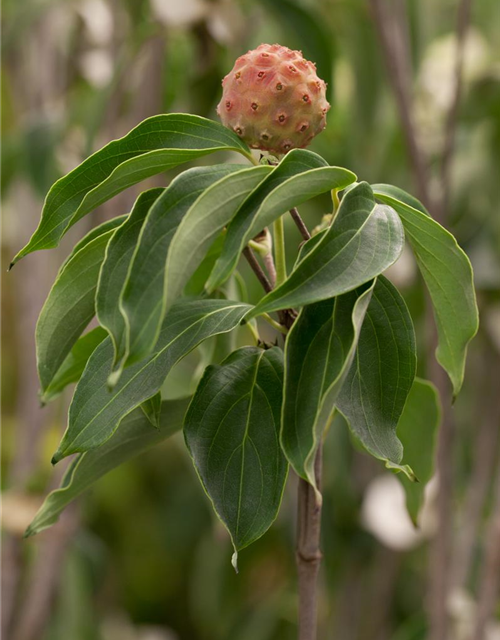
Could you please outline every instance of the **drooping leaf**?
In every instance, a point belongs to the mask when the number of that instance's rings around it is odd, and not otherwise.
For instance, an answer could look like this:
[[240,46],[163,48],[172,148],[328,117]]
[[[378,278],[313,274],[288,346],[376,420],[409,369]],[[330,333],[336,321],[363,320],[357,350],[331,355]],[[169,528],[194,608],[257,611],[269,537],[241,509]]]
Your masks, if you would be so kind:
[[134,251],[145,219],[151,207],[165,189],[161,188],[155,188],[144,192],[138,197],[127,219],[115,233],[108,243],[104,260],[100,271],[96,295],[96,314],[100,324],[108,331],[115,349],[115,363],[124,349],[125,337],[125,321],[119,306],[120,295],[125,283]]
[[186,442],[198,474],[216,512],[230,533],[235,551],[233,562],[236,568],[237,552],[262,536],[276,518],[279,508],[287,474],[287,464],[279,445],[279,432],[283,377],[283,358],[280,348],[265,350],[254,347],[244,347],[231,354],[221,365],[208,367],[193,398],[185,418],[184,431]]
[[[125,360],[127,366],[138,361],[150,353],[158,337],[164,315],[165,264],[171,240],[181,221],[191,206],[206,189],[226,176],[248,167],[227,164],[190,169],[176,178],[152,207],[142,229],[138,245],[134,253],[126,283],[122,293],[120,305],[126,319],[126,342],[118,351],[118,360]],[[189,262],[184,255],[183,262]]]
[[109,231],[114,230],[122,224],[128,217],[128,213],[108,220],[93,228],[82,238],[75,244],[71,252],[62,263],[60,269],[79,251],[85,247],[86,245],[97,237]]
[[96,235],[96,230],[90,232],[95,235],[92,240],[83,244],[81,249],[72,255],[62,266],[41,311],[36,328],[37,367],[43,395],[76,341],[95,314],[95,295],[100,268],[104,258],[106,247],[115,230],[106,223],[99,228],[104,228],[106,232]]
[[184,217],[172,239],[168,253],[165,274],[165,312],[173,304],[182,293],[184,287],[203,260],[209,248],[220,232],[231,220],[240,206],[252,192],[272,170],[272,166],[260,165],[227,176],[202,193]]
[[141,404],[141,408],[144,414],[148,419],[152,426],[156,428],[160,428],[161,409],[162,405],[162,399],[161,392],[157,392],[157,393],[147,400]]
[[337,406],[348,422],[354,434],[374,457],[384,461],[387,467],[407,474],[413,480],[413,472],[408,466],[400,464],[403,456],[403,447],[396,434],[396,428],[415,377],[416,365],[416,351],[413,324],[405,303],[398,291],[384,276],[378,276],[360,334],[355,357],[337,399]]
[[248,316],[253,317],[261,313],[292,307],[299,307],[333,297],[354,289],[377,276],[397,260],[404,246],[404,234],[402,225],[397,214],[391,207],[376,204],[370,186],[366,183],[359,183],[346,193],[333,223],[318,242],[315,237],[309,241],[313,247],[308,253],[306,242],[301,258],[296,264],[291,274],[284,283],[265,296]]
[[281,436],[281,442],[284,452],[297,474],[315,486],[314,467],[315,455],[323,433],[332,417],[336,400],[353,360],[360,331],[375,285],[375,280],[355,291],[304,307],[287,335],[285,347],[285,376]]
[[229,225],[222,253],[206,285],[208,291],[212,291],[223,283],[236,267],[240,254],[250,239],[288,210],[320,194],[331,190],[344,188],[356,180],[355,174],[341,167],[330,167],[323,158],[312,152],[301,149],[294,149],[280,162],[243,204]]
[[112,391],[106,387],[113,360],[113,347],[111,340],[105,339],[92,355],[78,384],[69,411],[68,427],[53,458],[53,464],[73,453],[86,451],[97,447],[109,439],[125,416],[160,390],[161,386],[172,366],[206,338],[229,331],[236,327],[252,306],[224,300],[181,300],[172,309],[164,321],[159,338],[151,356],[140,362],[125,369]]
[[189,398],[163,402],[161,408],[160,424],[158,429],[152,429],[148,420],[141,410],[134,411],[124,419],[119,429],[102,447],[79,455],[72,462],[67,470],[59,488],[48,495],[26,532],[25,536],[32,536],[56,523],[63,509],[85,491],[95,482],[110,471],[166,439],[181,429],[185,412],[189,402]]
[[56,373],[40,398],[41,402],[45,404],[53,400],[70,384],[79,380],[90,356],[100,343],[105,339],[108,334],[102,327],[96,327],[78,339]]
[[249,157],[250,150],[233,132],[220,124],[199,116],[184,114],[156,115],[143,121],[123,138],[111,142],[88,158],[84,162],[54,184],[47,196],[39,225],[29,242],[15,257],[12,264],[33,251],[56,247],[67,229],[92,210],[118,193],[144,179],[218,150],[235,150]]
[[404,448],[404,462],[410,465],[419,481],[412,482],[403,474],[397,474],[406,494],[406,503],[409,514],[413,522],[417,526],[419,512],[423,503],[425,487],[433,475],[435,458],[436,438],[441,416],[441,409],[438,394],[433,384],[422,379],[416,378],[411,389],[397,428],[397,434]]
[[376,198],[392,206],[400,216],[404,226],[406,235],[413,249],[420,270],[432,300],[438,332],[437,360],[447,372],[453,385],[454,396],[458,396],[463,380],[466,355],[468,344],[477,332],[479,320],[473,282],[472,268],[469,260],[452,235],[427,214],[422,205],[411,196],[400,189],[388,185],[378,184],[373,187]]

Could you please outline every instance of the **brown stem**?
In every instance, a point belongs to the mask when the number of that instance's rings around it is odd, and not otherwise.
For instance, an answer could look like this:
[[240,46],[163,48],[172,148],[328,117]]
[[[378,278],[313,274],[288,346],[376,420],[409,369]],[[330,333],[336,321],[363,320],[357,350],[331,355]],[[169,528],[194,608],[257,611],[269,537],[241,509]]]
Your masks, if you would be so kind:
[[290,211],[291,216],[300,232],[302,236],[306,241],[310,239],[311,235],[308,230],[299,213],[296,207],[293,207]]
[[277,275],[272,253],[270,252],[264,256],[263,259],[271,284],[272,288],[274,288],[276,284],[276,279]]
[[[296,559],[298,574],[299,621],[299,629],[298,640],[317,640],[317,584],[322,555],[320,549],[321,505],[313,488],[307,481],[299,477],[298,486]],[[251,249],[247,246],[242,252],[266,292],[271,291],[273,287],[257,260]],[[315,461],[315,480],[318,491],[321,491],[322,445],[317,450]],[[294,321],[295,317],[292,310],[283,310],[278,313],[280,322],[283,326],[290,328]],[[270,272],[274,271],[274,264],[271,254],[270,261],[273,265],[267,268]]]
[[[322,556],[320,548],[321,513],[321,503],[318,499],[315,490],[305,479],[299,478],[298,488],[296,560],[298,572],[299,618],[298,640],[317,640],[317,589],[318,577]],[[321,489],[322,450],[321,445],[317,451],[315,461],[315,477],[318,490]]]
[[243,254],[252,269],[260,282],[266,293],[272,292],[273,287],[271,283],[261,267],[250,247],[246,246],[243,251]]

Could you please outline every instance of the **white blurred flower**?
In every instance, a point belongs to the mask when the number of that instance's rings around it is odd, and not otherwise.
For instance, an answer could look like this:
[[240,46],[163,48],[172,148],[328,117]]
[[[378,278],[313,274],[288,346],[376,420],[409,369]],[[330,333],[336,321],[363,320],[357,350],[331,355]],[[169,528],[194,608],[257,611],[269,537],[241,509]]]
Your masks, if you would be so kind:
[[399,258],[396,263],[389,267],[385,273],[385,274],[397,288],[402,288],[409,287],[415,281],[417,273],[417,267],[415,259],[412,252],[406,244]]
[[76,8],[84,23],[88,32],[88,37],[91,42],[96,45],[104,45],[108,44],[112,36],[113,30],[113,16],[110,8],[104,0],[85,0],[80,4]]
[[152,11],[157,20],[167,25],[174,26],[183,26],[195,23],[207,16],[209,12],[209,6],[202,0],[150,0]]
[[82,54],[79,61],[80,70],[85,79],[91,84],[98,88],[106,86],[111,79],[113,72],[113,61],[111,55],[107,50],[101,49],[93,49]]
[[413,525],[406,509],[405,494],[402,486],[396,477],[389,473],[384,473],[371,481],[365,493],[361,511],[361,521],[364,527],[369,531],[382,543],[389,548],[399,551],[409,550],[415,547],[431,535],[435,528],[435,524],[430,505],[435,487],[435,483],[431,481],[426,487],[424,504],[419,522],[421,528],[417,529]]

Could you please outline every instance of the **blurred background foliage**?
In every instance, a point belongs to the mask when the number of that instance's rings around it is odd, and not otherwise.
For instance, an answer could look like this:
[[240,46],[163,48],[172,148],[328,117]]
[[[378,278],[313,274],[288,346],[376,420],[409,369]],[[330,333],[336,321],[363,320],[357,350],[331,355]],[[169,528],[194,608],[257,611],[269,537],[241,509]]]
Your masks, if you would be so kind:
[[[63,429],[70,393],[42,410],[38,406],[33,334],[36,319],[60,262],[90,225],[129,211],[141,185],[118,196],[73,228],[58,250],[31,255],[2,280],[3,505],[3,612],[11,640],[287,640],[295,637],[294,478],[290,477],[280,516],[270,532],[241,555],[239,576],[231,568],[229,538],[215,519],[179,436],[104,477],[53,529],[23,543],[21,535],[47,490],[57,485],[63,471],[49,468],[50,456]],[[189,112],[214,118],[222,81],[237,56],[263,42],[278,42],[303,51],[329,85],[328,127],[311,146],[332,164],[348,167],[369,182],[390,182],[418,194],[418,185],[377,24],[368,0],[3,0],[2,49],[2,271],[36,226],[44,196],[52,182],[110,139],[120,137],[145,117],[162,112]],[[453,410],[446,462],[450,480],[443,517],[437,481],[431,482],[419,530],[413,529],[404,510],[402,492],[395,478],[353,447],[344,424],[336,419],[325,444],[322,595],[319,608],[322,640],[441,640],[433,608],[440,583],[451,640],[471,639],[478,617],[486,618],[479,639],[500,639],[497,569],[500,573],[500,521],[495,539],[495,501],[499,503],[500,255],[500,3],[496,0],[476,0],[464,42],[461,99],[455,122],[446,223],[473,261],[481,315],[481,330],[471,346],[464,389]],[[408,53],[402,81],[410,98],[414,128],[428,172],[427,186],[432,198],[442,190],[439,165],[455,89],[457,0],[385,0],[385,9],[397,18]],[[408,299],[421,346],[419,374],[429,377],[432,337],[426,317],[425,300],[412,257],[405,253],[390,274]],[[183,396],[206,354],[199,349],[176,367],[164,387],[164,397]],[[328,199],[317,199],[300,209],[310,229],[329,211]],[[436,568],[432,547],[439,538],[448,545],[449,563]],[[286,231],[291,262],[301,238],[288,219]],[[260,293],[252,274],[241,265],[252,300]],[[167,184],[171,174],[149,181],[149,186]]]

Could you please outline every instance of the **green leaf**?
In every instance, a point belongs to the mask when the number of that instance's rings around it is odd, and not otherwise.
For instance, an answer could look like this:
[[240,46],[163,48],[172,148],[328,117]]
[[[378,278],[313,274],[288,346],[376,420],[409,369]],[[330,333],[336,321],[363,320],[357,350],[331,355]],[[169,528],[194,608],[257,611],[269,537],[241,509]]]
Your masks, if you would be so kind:
[[335,189],[342,189],[357,180],[355,174],[343,168],[329,166],[323,158],[312,152],[301,149],[294,149],[281,161],[242,205],[229,225],[222,253],[206,285],[207,290],[212,291],[221,285],[229,276],[236,266],[241,252],[250,239],[288,210],[322,193]]
[[38,372],[41,384],[41,391],[43,395],[76,341],[95,314],[95,295],[99,273],[107,245],[115,230],[106,223],[97,229],[106,229],[104,233],[95,236],[97,230],[90,232],[95,235],[90,242],[83,243],[78,251],[73,253],[61,268],[42,309],[36,327],[36,344]]
[[378,184],[373,186],[375,196],[395,209],[401,218],[405,229],[405,233],[413,249],[420,270],[432,300],[438,333],[437,360],[446,371],[453,385],[454,398],[458,395],[462,385],[468,344],[477,332],[479,323],[478,312],[474,289],[472,267],[468,258],[450,233],[429,216],[421,204],[403,191],[389,185]]
[[115,233],[108,243],[104,260],[100,271],[96,295],[96,314],[100,324],[108,331],[114,346],[115,354],[115,364],[125,347],[125,321],[119,306],[120,295],[125,283],[134,251],[145,219],[151,207],[165,190],[161,188],[155,188],[142,193],[137,199],[126,221]]
[[184,427],[185,439],[197,472],[217,514],[229,531],[235,551],[233,562],[236,569],[237,552],[250,544],[264,534],[277,516],[287,475],[287,464],[279,445],[279,429],[282,398],[283,358],[281,350],[276,347],[266,351],[255,347],[244,347],[231,354],[221,365],[208,367],[200,383],[187,412]]
[[313,247],[309,252],[306,247],[287,280],[280,286],[265,296],[249,315],[249,318],[263,313],[291,307],[299,307],[333,297],[352,290],[380,274],[398,259],[404,245],[404,234],[402,225],[397,214],[391,207],[376,204],[370,186],[365,181],[351,188],[345,195],[333,223],[319,240],[313,238],[309,241]]
[[124,419],[118,431],[100,448],[81,454],[72,461],[66,472],[59,488],[49,494],[25,533],[26,537],[34,535],[56,523],[63,509],[85,491],[95,482],[110,471],[166,439],[181,429],[184,415],[190,399],[185,399],[162,402],[159,429],[153,429],[143,412],[139,410],[133,412]]
[[220,124],[202,117],[184,114],[156,115],[143,121],[123,138],[111,142],[88,158],[84,162],[54,184],[48,194],[43,209],[40,224],[27,245],[15,257],[12,264],[33,251],[55,247],[69,228],[88,213],[118,193],[142,180],[218,150],[235,150],[250,158],[250,150],[233,132]]
[[315,455],[322,436],[332,417],[336,400],[353,360],[361,328],[375,285],[374,281],[355,291],[304,307],[287,335],[285,347],[285,376],[281,434],[281,442],[284,452],[297,474],[307,480],[315,487],[314,464]]
[[404,448],[404,461],[412,467],[419,482],[411,482],[403,473],[398,475],[406,494],[406,503],[409,514],[413,522],[417,526],[419,512],[423,503],[425,487],[433,475],[434,469],[437,434],[441,418],[441,410],[439,396],[434,386],[430,382],[416,378],[411,389],[397,428],[398,436]]
[[224,300],[208,300],[181,300],[172,309],[164,321],[158,341],[150,357],[124,370],[118,382],[111,392],[106,386],[113,361],[113,347],[111,340],[105,339],[92,355],[78,384],[70,407],[68,427],[52,460],[54,464],[68,455],[96,448],[109,439],[125,416],[160,390],[162,384],[173,365],[182,358],[206,338],[229,331],[237,326],[252,306]]
[[[165,311],[164,289],[165,285],[165,267],[167,255],[172,239],[181,221],[192,205],[203,192],[221,179],[247,167],[231,164],[189,169],[174,180],[152,207],[144,224],[137,247],[134,253],[128,276],[121,298],[120,305],[126,321],[126,342],[118,352],[118,361],[123,360],[126,366],[138,361],[150,353],[158,337]],[[187,263],[185,254],[182,262]]]
[[97,347],[108,335],[106,331],[100,327],[96,327],[78,339],[65,359],[43,394],[40,397],[41,402],[45,404],[53,400],[70,384],[79,380],[90,356]]
[[355,358],[337,399],[337,407],[347,420],[352,431],[371,455],[385,462],[388,468],[406,473],[410,479],[414,479],[414,474],[408,466],[400,464],[404,449],[396,434],[396,428],[415,377],[416,365],[416,350],[413,324],[404,300],[394,286],[382,275],[377,280],[359,337]]
[[274,168],[267,165],[259,165],[227,176],[203,192],[187,213],[180,224],[171,242],[167,258],[165,274],[165,313],[182,293],[186,284],[203,260],[209,248],[221,231],[231,220],[240,206],[252,192]]
[[156,428],[160,428],[161,410],[162,405],[162,401],[161,390],[154,395],[150,398],[141,404],[141,408],[144,414],[148,419],[151,424]]

